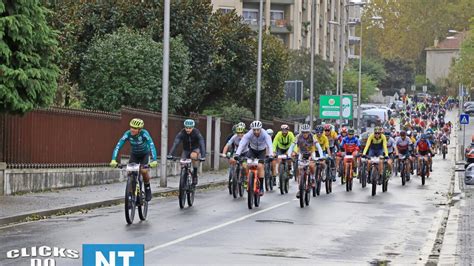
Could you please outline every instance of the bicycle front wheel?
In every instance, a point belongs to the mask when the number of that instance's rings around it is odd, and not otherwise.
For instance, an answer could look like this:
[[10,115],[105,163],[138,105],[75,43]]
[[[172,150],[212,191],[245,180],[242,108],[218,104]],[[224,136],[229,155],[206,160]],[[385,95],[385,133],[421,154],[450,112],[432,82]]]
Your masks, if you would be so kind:
[[178,196],[179,204],[179,205],[182,210],[185,206],[186,200],[186,189],[187,171],[184,167],[181,172],[180,179]]
[[248,208],[251,209],[253,208],[254,202],[254,174],[253,172],[249,172],[249,181],[247,187],[247,194]]
[[135,192],[135,185],[133,181],[132,181],[130,177],[127,182],[125,193],[125,215],[126,221],[128,224],[132,224],[134,219],[136,206],[136,198],[134,194]]

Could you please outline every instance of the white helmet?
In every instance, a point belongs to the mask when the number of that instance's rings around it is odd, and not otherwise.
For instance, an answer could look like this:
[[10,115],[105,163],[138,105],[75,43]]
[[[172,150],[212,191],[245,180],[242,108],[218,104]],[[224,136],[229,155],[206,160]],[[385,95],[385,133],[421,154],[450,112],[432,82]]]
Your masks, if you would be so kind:
[[274,132],[272,129],[267,129],[266,132],[271,136],[273,136]]
[[254,129],[261,129],[262,127],[262,122],[257,120],[255,121],[254,121],[250,124],[250,128],[253,130]]
[[246,128],[246,126],[244,122],[239,122],[237,125],[237,127],[241,127]]
[[310,132],[311,130],[310,125],[308,124],[302,124],[300,127],[300,131],[303,132]]
[[281,130],[289,130],[289,126],[286,124],[282,124],[281,126]]

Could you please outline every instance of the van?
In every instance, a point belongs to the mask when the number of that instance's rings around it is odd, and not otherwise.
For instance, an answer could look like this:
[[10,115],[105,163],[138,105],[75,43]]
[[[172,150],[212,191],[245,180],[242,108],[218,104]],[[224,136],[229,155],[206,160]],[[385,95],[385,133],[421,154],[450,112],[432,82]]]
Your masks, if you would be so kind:
[[378,117],[381,121],[383,123],[389,120],[388,110],[380,108],[373,108],[375,109],[370,109],[362,111],[362,115],[374,115],[378,116]]

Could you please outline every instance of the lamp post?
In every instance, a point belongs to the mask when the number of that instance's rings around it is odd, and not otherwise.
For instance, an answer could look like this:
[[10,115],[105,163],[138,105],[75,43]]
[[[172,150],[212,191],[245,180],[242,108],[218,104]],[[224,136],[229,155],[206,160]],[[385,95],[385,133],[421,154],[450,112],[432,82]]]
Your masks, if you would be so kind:
[[166,161],[168,140],[168,110],[169,78],[169,47],[170,25],[170,0],[164,0],[164,27],[163,48],[163,52],[162,93],[162,105],[161,126],[161,130],[162,134],[161,139],[160,181],[160,187],[167,187],[166,165]]
[[256,105],[255,118],[256,120],[260,120],[261,100],[261,76],[262,54],[262,42],[263,14],[263,0],[260,0],[259,13],[259,22],[258,43],[258,52],[257,73],[257,78],[256,99]]
[[310,76],[310,128],[313,129],[314,113],[314,64],[315,34],[315,24],[316,26],[315,17],[315,1],[317,0],[312,0],[311,13],[311,38],[310,43],[311,51]]

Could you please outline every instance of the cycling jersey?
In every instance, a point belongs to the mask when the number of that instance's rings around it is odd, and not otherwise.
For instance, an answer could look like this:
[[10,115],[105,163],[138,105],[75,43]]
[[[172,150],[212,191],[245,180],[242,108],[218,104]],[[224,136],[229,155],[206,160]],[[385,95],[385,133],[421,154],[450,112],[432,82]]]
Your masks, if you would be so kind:
[[395,140],[395,144],[399,153],[403,153],[402,154],[407,152],[412,144],[413,144],[412,140],[410,138],[406,137],[404,139],[401,137],[397,137]]
[[295,140],[295,137],[294,135],[290,130],[286,135],[285,137],[282,132],[283,131],[279,131],[275,136],[273,142],[273,150],[276,151],[278,150],[276,149],[287,150],[288,150],[291,145]]
[[272,149],[273,147],[270,135],[264,130],[262,129],[260,132],[259,136],[255,136],[253,130],[251,130],[245,134],[239,144],[239,146],[236,153],[237,155],[241,155],[244,150],[245,150],[248,145],[250,149],[257,151],[262,151],[268,148],[267,153],[268,154],[273,154],[273,150]]
[[429,140],[427,140],[419,139],[416,143],[415,145],[418,149],[418,151],[423,152],[429,151],[431,147],[431,144]]
[[326,135],[326,131],[325,130],[325,135],[328,139],[329,143],[329,147],[332,148],[335,146],[335,142],[336,142],[338,138],[338,134],[333,130],[331,130],[328,137],[328,135]]
[[354,137],[350,138],[349,135],[342,140],[341,146],[347,154],[352,153],[359,150],[360,142],[358,138]]
[[[242,137],[241,138],[238,134],[234,134],[227,143],[228,146],[231,147],[233,146],[235,151],[238,148],[241,141]],[[245,147],[243,152],[247,152],[248,151],[248,147],[249,146]]]
[[319,154],[322,156],[323,152],[319,143],[315,140],[313,135],[312,134],[308,134],[308,138],[304,138],[303,134],[299,134],[296,138],[294,142],[290,147],[288,153],[291,154],[295,148],[296,150],[294,151],[301,154],[306,153],[314,153],[317,149]]
[[394,138],[393,137],[389,137],[387,141],[387,149],[389,154],[393,153],[394,152],[395,142]]
[[374,133],[372,133],[369,137],[367,141],[367,143],[364,149],[363,154],[365,155],[369,149],[369,148],[372,150],[383,150],[386,157],[387,155],[388,157],[387,140],[385,136],[382,133],[379,139],[376,139]]
[[128,139],[130,143],[131,147],[131,153],[140,157],[146,155],[151,151],[154,162],[157,160],[157,154],[155,146],[151,137],[148,131],[142,128],[137,135],[133,136],[129,130],[127,130],[117,144],[113,152],[112,160],[116,160],[119,151]]
[[183,145],[183,151],[184,151],[188,154],[194,151],[199,149],[200,151],[200,155],[202,158],[206,157],[206,153],[204,139],[202,135],[198,129],[197,128],[193,128],[190,134],[186,134],[188,133],[183,128],[176,136],[173,145],[169,153],[170,154],[174,154],[174,153],[178,146],[182,141]]
[[318,137],[317,133],[316,135],[315,133],[314,138],[320,145],[323,151],[329,152],[329,141],[327,137],[323,134],[322,133],[320,137]]

